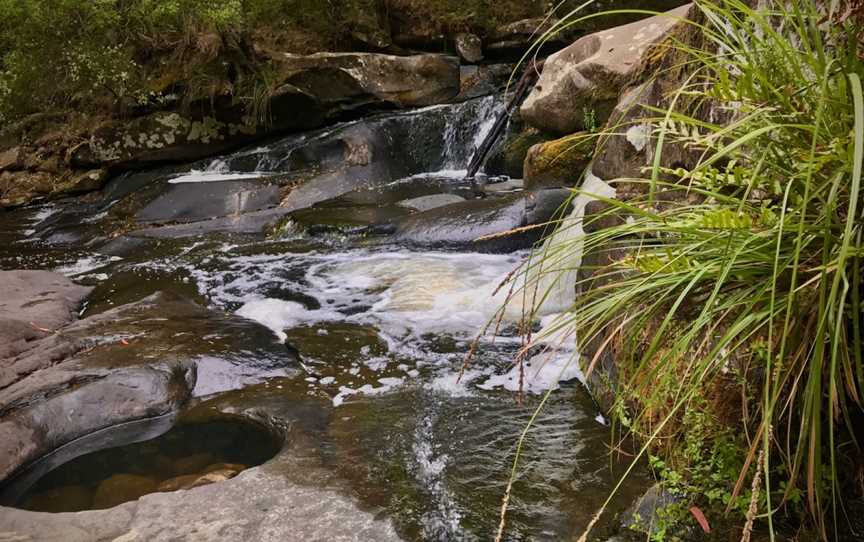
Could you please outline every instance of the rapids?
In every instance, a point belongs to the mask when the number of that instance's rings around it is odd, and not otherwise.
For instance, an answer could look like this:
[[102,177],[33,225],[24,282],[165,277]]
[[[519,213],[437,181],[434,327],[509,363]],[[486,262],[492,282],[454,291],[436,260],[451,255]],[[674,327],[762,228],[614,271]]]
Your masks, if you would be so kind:
[[[443,192],[470,199],[484,187],[462,180],[464,166],[487,131],[502,100],[489,97],[464,103],[384,115],[285,138],[204,162],[118,176],[96,202],[62,201],[0,213],[0,269],[51,268],[96,288],[81,314],[88,317],[162,290],[180,294],[216,311],[254,321],[272,332],[248,338],[297,351],[300,360],[297,373],[256,370],[253,343],[244,357],[207,356],[198,360],[219,370],[195,389],[194,405],[265,395],[278,397],[280,408],[294,408],[310,421],[294,453],[314,456],[328,475],[341,479],[362,505],[393,521],[400,535],[408,540],[488,540],[498,525],[501,499],[510,473],[516,442],[547,390],[554,390],[529,431],[508,515],[508,540],[555,540],[570,537],[586,525],[614,485],[622,466],[607,455],[612,436],[580,380],[575,343],[566,337],[548,337],[557,347],[529,358],[522,376],[512,363],[522,344],[517,324],[525,309],[518,300],[506,309],[503,320],[481,339],[476,355],[459,379],[464,359],[478,333],[495,317],[508,291],[498,286],[530,255],[524,248],[494,253],[444,246],[410,246],[357,235],[345,227],[308,228],[294,215],[279,214],[280,227],[259,232],[233,226],[240,220],[287,209],[310,208],[317,226],[328,211],[389,209],[400,201]],[[553,324],[573,300],[572,281],[540,281],[554,292],[538,311],[537,330]],[[555,255],[564,242],[578,241],[587,195],[576,198],[569,218],[545,248]],[[178,198],[189,198],[188,208],[202,210],[213,193],[226,198],[224,220],[186,219]],[[280,201],[263,199],[258,189],[288,175],[314,176]],[[643,490],[648,480],[638,475],[626,483],[612,510],[621,511]],[[158,236],[115,229],[118,209],[129,209],[122,220],[162,232]],[[608,197],[614,194],[604,182],[591,178],[585,190]],[[552,262],[578,269],[572,253]],[[516,401],[520,379],[527,396],[523,406]]]

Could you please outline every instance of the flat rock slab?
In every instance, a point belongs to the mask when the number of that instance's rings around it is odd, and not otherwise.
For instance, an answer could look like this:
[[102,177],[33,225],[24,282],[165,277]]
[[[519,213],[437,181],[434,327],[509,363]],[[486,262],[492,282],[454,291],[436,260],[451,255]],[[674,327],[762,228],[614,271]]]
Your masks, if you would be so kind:
[[[59,273],[40,271],[17,270],[15,271],[0,271],[0,320],[5,319],[15,320],[27,323],[33,322],[36,326],[53,330],[71,322],[75,319],[78,306],[89,293],[91,288],[78,285]],[[2,345],[6,342],[0,333],[0,358],[2,358]]]
[[106,510],[71,513],[49,514],[0,507],[0,540],[54,542],[90,542],[96,540],[111,540],[115,542],[200,541],[332,541],[400,540],[389,520],[379,520],[371,513],[360,510],[352,500],[335,491],[300,485],[273,471],[273,463],[245,471],[231,480],[183,491],[145,495],[141,499]]
[[418,197],[401,201],[397,205],[419,211],[426,211],[448,205],[465,201],[462,197],[452,194],[435,194],[431,195]]
[[141,210],[135,217],[138,222],[191,222],[251,212],[277,206],[281,198],[280,188],[260,180],[239,180],[237,181],[226,181],[168,184],[164,193]]
[[[267,377],[290,376],[297,373],[296,356],[276,341],[271,332],[257,323],[237,316],[209,310],[179,295],[159,292],[143,299],[67,325],[57,333],[37,341],[33,348],[0,368],[0,479],[18,475],[23,467],[76,440],[113,426],[173,414],[192,397],[239,388]],[[66,348],[58,358],[44,357],[47,353],[42,344]]]
[[291,211],[280,207],[251,212],[235,216],[229,216],[178,224],[174,224],[144,228],[133,232],[130,237],[158,239],[177,239],[200,236],[215,233],[258,234],[262,233]]
[[335,475],[331,466],[323,465],[317,455],[317,443],[309,438],[309,431],[317,431],[327,418],[330,402],[309,397],[303,381],[295,390],[285,378],[285,388],[265,384],[214,396],[189,409],[182,415],[185,421],[198,422],[227,416],[231,419],[243,418],[263,424],[282,437],[285,445],[276,456],[264,464],[244,471],[230,480],[171,493],[153,493],[110,509],[55,514],[0,507],[0,541],[87,542],[97,540],[134,542],[155,541],[359,541],[400,541],[391,521],[372,510],[360,508],[345,482]]
[[[408,245],[430,247],[461,247],[484,252],[508,252],[530,247],[541,238],[544,232],[543,225],[559,216],[570,194],[569,190],[558,189],[554,190],[526,191],[478,200],[471,200],[455,203],[418,213],[396,222],[393,240]],[[534,225],[539,227],[527,230],[523,228]]]
[[0,271],[0,391],[22,376],[59,361],[74,353],[76,347],[61,337],[51,334],[56,330],[74,321],[77,317],[77,309],[92,289],[76,284],[61,274],[45,271]]

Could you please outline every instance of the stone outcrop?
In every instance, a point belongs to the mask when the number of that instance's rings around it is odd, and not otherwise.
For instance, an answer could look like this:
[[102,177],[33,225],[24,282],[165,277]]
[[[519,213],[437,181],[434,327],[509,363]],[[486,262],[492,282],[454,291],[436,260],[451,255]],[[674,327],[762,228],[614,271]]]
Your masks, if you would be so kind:
[[[0,538],[54,542],[88,542],[94,540],[121,540],[129,542],[156,540],[206,540],[232,542],[238,540],[282,541],[287,540],[324,540],[340,542],[359,540],[400,540],[390,519],[381,517],[375,510],[361,509],[345,483],[334,476],[332,465],[321,465],[306,432],[318,404],[317,399],[308,397],[304,388],[296,393],[299,399],[268,386],[257,386],[252,393],[220,394],[181,414],[179,423],[230,419],[265,424],[277,439],[281,449],[276,456],[262,465],[238,472],[244,466],[221,463],[205,467],[205,473],[175,479],[161,488],[164,492],[151,493],[109,509],[49,514],[0,506]],[[106,480],[100,500],[105,506],[159,489],[147,477],[114,476]],[[79,508],[87,509],[93,504],[85,500]]]
[[467,63],[471,64],[475,64],[483,60],[483,51],[481,38],[475,34],[469,33],[459,33],[454,38],[454,44],[457,52],[460,58]]
[[518,60],[531,48],[534,43],[546,35],[546,39],[541,48],[541,54],[548,54],[567,46],[575,37],[575,31],[571,28],[563,28],[554,32],[549,32],[561,22],[558,18],[550,17],[538,17],[510,22],[500,25],[492,31],[485,46],[485,52],[490,57],[499,59]]
[[[652,107],[660,108],[669,106],[663,94],[663,80],[652,80],[630,88],[625,91],[610,117],[606,130],[610,135],[601,139],[591,168],[598,177],[609,180],[618,179],[633,179],[650,177],[646,170],[653,165],[657,149],[659,125],[643,120],[656,116],[647,108]],[[662,150],[660,167],[692,167],[699,159],[699,152],[687,149],[681,144],[666,138]],[[646,191],[646,185],[642,183],[619,183],[620,198],[626,199]]]
[[606,120],[617,103],[621,90],[638,82],[644,75],[651,55],[656,53],[655,48],[689,12],[690,6],[686,5],[663,14],[623,26],[585,36],[547,59],[539,81],[521,108],[522,119],[538,129],[560,134],[568,134],[586,129],[586,118],[591,117],[602,123]]
[[[216,314],[179,295],[157,293],[139,301],[70,323],[69,307],[90,289],[82,289],[50,273],[45,277],[34,277],[34,285],[49,279],[57,283],[51,293],[46,289],[44,307],[38,303],[18,309],[25,319],[37,318],[53,304],[55,310],[39,321],[62,327],[34,338],[20,354],[0,358],[3,379],[0,383],[0,429],[5,437],[0,440],[0,479],[6,478],[23,466],[49,454],[68,460],[63,454],[65,444],[82,439],[94,439],[93,447],[102,443],[98,432],[131,423],[151,423],[164,419],[170,424],[170,417],[194,394],[208,394],[245,385],[247,377],[242,352],[251,352],[246,340],[256,341],[259,359],[267,359],[270,367],[263,371],[276,375],[294,374],[296,357],[272,340],[270,330],[239,317]],[[198,361],[209,356],[212,360],[224,358],[227,363],[204,368],[198,366]],[[6,310],[16,310],[18,297],[11,297]],[[84,445],[78,445],[77,450],[91,451]],[[113,442],[122,441],[116,434]]]
[[158,111],[128,119],[90,120],[77,130],[59,130],[57,123],[71,122],[64,116],[49,122],[40,116],[26,124],[33,125],[32,129],[13,129],[0,138],[0,207],[19,205],[37,198],[101,189],[111,172],[163,163],[190,161],[219,153],[276,132],[306,130],[321,126],[344,115],[376,110],[420,107],[449,101],[460,92],[460,72],[458,58],[432,54],[401,56],[371,53],[318,53],[310,55],[276,54],[270,59],[277,78],[270,92],[267,124],[250,116],[227,96],[221,96],[195,110],[208,112],[192,114],[178,111]]
[[78,145],[70,154],[70,163],[82,167],[101,167],[108,166],[139,167],[150,164],[173,161],[188,161],[221,151],[249,140],[260,131],[253,122],[225,122],[214,116],[192,118],[176,113],[161,112],[127,121],[111,121],[96,128],[86,145]]
[[279,103],[284,97],[299,94],[309,97],[325,117],[370,106],[404,108],[425,106],[447,101],[459,92],[459,64],[457,58],[430,54],[401,56],[367,53],[319,53],[311,55],[286,54],[272,58],[280,83],[275,92],[273,108],[278,116]]
[[[397,222],[393,239],[403,244],[428,247],[459,247],[486,252],[506,252],[530,247],[540,239],[545,231],[542,225],[557,217],[571,192],[567,190],[542,190],[531,192],[527,191],[483,200],[474,200],[456,203],[415,214]],[[539,226],[531,229],[516,231],[531,226]]]

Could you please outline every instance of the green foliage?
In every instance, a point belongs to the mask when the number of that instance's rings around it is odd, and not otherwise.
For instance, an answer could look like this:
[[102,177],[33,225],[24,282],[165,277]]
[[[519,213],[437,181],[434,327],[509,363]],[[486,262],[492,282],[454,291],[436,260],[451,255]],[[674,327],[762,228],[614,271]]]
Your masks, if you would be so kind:
[[[615,412],[627,412],[626,428],[646,443],[643,453],[656,446],[690,460],[687,465],[660,469],[668,481],[745,514],[749,522],[760,514],[773,534],[774,514],[808,510],[814,526],[826,537],[841,530],[842,476],[838,476],[838,449],[856,450],[863,434],[853,421],[861,416],[864,373],[862,350],[861,259],[864,255],[861,182],[864,153],[864,65],[858,54],[858,28],[852,21],[838,22],[809,0],[772,0],[757,9],[742,0],[703,0],[697,3],[702,22],[691,22],[709,45],[701,50],[679,42],[679,49],[690,56],[690,78],[667,98],[675,109],[641,120],[656,127],[655,165],[643,181],[645,198],[609,203],[609,211],[593,219],[631,217],[555,248],[557,262],[568,250],[571,258],[582,258],[582,251],[612,260],[576,285],[583,291],[570,311],[569,325],[583,343],[615,344],[621,378]],[[692,413],[724,408],[730,396],[715,393],[731,375],[738,375],[745,400],[734,424],[740,436],[727,441],[715,430],[692,441],[693,428],[705,424]],[[702,159],[690,170],[661,170],[665,140],[694,151]],[[553,274],[566,265],[542,265],[547,253],[540,253],[531,272],[522,273],[514,298],[550,282],[540,269]],[[754,477],[761,491],[747,492]],[[545,300],[546,292],[528,294]]]
[[239,0],[0,0],[0,122],[8,122],[39,111],[74,108],[86,112],[121,113],[131,108],[163,105],[180,97],[186,104],[223,94],[255,107],[254,116],[261,114],[261,91],[269,85],[267,60],[261,51],[307,53],[356,47],[356,34],[375,35],[389,40],[392,25],[408,33],[428,34],[459,29],[486,32],[501,23],[543,14],[541,3],[510,0],[492,3],[482,0]]

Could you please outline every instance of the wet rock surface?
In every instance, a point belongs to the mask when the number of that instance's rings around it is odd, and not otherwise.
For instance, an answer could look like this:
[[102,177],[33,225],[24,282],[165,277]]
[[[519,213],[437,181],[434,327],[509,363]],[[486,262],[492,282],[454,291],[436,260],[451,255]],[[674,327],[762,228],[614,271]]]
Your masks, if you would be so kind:
[[48,365],[68,355],[74,350],[72,346],[52,334],[55,330],[77,319],[77,308],[92,289],[74,283],[64,276],[46,271],[0,271],[0,390],[23,376]]
[[[415,214],[396,223],[393,238],[401,243],[431,247],[461,247],[479,251],[504,252],[528,248],[543,237],[543,225],[566,211],[562,207],[571,193],[566,190],[542,191],[511,194],[500,197],[456,203]],[[530,226],[539,226],[532,230],[516,232],[512,231]]]
[[62,275],[45,271],[1,271],[0,276],[0,313],[5,318],[30,323],[35,326],[54,330],[75,320],[78,307],[92,289],[76,284]]
[[[382,114],[240,150],[217,159],[133,173],[114,178],[92,199],[12,212],[0,218],[0,236],[12,249],[0,251],[0,267],[32,265],[57,270],[95,287],[79,321],[60,325],[58,333],[36,340],[70,350],[0,391],[0,431],[13,436],[0,445],[3,474],[12,480],[33,462],[65,463],[79,453],[156,437],[175,425],[225,417],[259,423],[283,440],[280,452],[259,466],[194,452],[147,469],[117,468],[94,485],[75,481],[34,494],[34,507],[50,511],[51,501],[64,500],[83,512],[49,514],[0,507],[0,535],[38,540],[88,540],[483,539],[498,526],[501,499],[512,463],[512,449],[545,389],[556,388],[527,442],[527,465],[508,522],[514,539],[562,539],[586,525],[615,482],[605,445],[609,436],[572,366],[559,384],[572,350],[541,363],[531,358],[525,407],[516,406],[513,360],[521,345],[516,325],[523,312],[514,306],[460,377],[465,357],[479,329],[492,320],[506,293],[497,288],[547,230],[546,223],[566,213],[569,189],[527,190],[523,181],[482,176],[466,181],[464,169],[503,104],[500,98],[482,98],[407,112]],[[431,73],[402,81],[362,81],[354,57],[330,55],[315,66],[285,58],[285,104],[304,104],[313,112],[416,105],[452,96],[452,86],[422,78],[451,81],[452,59],[429,59]],[[639,477],[611,507],[620,512],[646,485]],[[416,92],[407,87],[419,81],[426,87]],[[304,89],[323,89],[314,99]],[[89,158],[81,148],[81,168]]]
[[[28,463],[74,440],[100,430],[132,421],[156,418],[174,413],[191,397],[235,388],[268,375],[286,375],[296,371],[296,357],[279,345],[271,345],[268,330],[234,316],[221,316],[175,294],[156,293],[141,301],[86,318],[58,330],[59,339],[48,338],[52,345],[61,340],[67,357],[45,362],[31,372],[16,371],[17,378],[0,390],[0,425],[4,427],[3,456],[0,470],[5,478]],[[251,339],[256,346],[250,350],[243,342]],[[38,349],[31,357],[43,353]],[[263,340],[254,341],[256,334]]]

